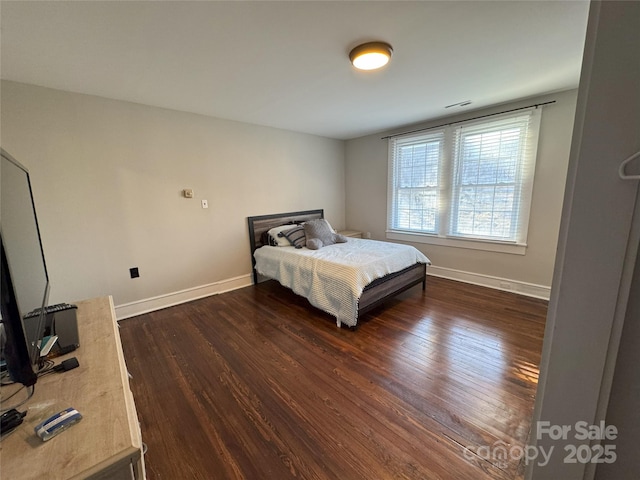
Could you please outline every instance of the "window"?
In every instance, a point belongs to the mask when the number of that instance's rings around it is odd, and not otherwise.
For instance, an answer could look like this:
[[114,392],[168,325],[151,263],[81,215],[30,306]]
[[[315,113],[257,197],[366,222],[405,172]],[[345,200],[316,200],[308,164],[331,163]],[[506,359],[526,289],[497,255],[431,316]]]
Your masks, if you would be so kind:
[[434,134],[403,139],[396,142],[396,158],[394,172],[395,182],[394,195],[395,193],[394,227],[428,233],[437,233],[438,217],[438,197],[440,164],[444,135],[439,132]]
[[390,140],[388,230],[389,238],[519,253],[523,253],[526,242],[540,115],[537,109],[486,120],[466,123],[440,129],[394,137]]

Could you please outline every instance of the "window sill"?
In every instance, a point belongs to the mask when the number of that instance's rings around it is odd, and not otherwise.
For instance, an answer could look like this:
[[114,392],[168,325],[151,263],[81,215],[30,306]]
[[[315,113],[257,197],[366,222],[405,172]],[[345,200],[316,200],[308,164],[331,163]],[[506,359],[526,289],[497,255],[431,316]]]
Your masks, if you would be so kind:
[[435,245],[486,251],[493,252],[521,255],[526,255],[526,244],[517,244],[479,240],[443,237],[425,234],[394,231],[387,230],[386,235],[387,239],[409,242],[430,244]]

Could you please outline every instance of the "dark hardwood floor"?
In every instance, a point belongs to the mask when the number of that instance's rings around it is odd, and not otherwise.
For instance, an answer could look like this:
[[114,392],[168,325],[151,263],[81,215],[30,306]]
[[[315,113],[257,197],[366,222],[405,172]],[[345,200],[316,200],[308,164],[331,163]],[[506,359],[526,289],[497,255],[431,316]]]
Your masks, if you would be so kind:
[[527,439],[534,402],[547,305],[544,301],[429,276],[426,292],[417,286],[360,318],[358,330],[337,329],[334,319],[272,281],[121,321],[120,331],[147,452],[147,479],[377,479],[511,479],[521,477],[524,465],[516,458],[483,458],[497,446],[523,446]]

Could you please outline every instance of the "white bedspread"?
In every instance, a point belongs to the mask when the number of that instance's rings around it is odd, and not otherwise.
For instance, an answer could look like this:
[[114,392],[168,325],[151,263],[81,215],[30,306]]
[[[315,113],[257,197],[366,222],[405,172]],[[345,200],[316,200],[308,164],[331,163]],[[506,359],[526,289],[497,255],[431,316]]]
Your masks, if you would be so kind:
[[298,294],[307,298],[311,304],[336,317],[337,321],[354,327],[357,322],[358,301],[363,290],[369,283],[390,273],[394,273],[417,263],[431,264],[428,258],[413,246],[378,241],[349,238],[347,243],[337,244],[323,247],[318,250],[311,250],[304,248],[263,246],[255,251],[256,269],[260,274],[278,281]]

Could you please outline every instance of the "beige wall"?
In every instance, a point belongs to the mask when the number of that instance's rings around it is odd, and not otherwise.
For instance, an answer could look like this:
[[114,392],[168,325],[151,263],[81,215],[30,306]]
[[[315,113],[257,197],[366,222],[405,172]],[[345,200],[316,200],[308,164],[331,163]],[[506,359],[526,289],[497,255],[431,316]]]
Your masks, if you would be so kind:
[[[3,81],[1,92],[1,146],[30,169],[52,285],[51,302],[68,301],[111,293],[117,306],[218,283],[232,287],[249,282],[250,264],[246,216],[324,207],[326,216],[337,229],[348,227],[370,232],[375,239],[385,239],[387,172],[387,141],[377,134],[345,142],[259,126]],[[556,102],[543,110],[528,248],[525,256],[416,244],[437,267],[549,286],[553,269],[576,98],[575,90],[533,100]],[[523,102],[467,114],[473,116],[532,103]],[[128,268],[138,266],[142,277],[130,280]],[[194,188],[195,199],[182,198],[183,188]],[[199,200],[207,198],[210,208],[204,211]]]
[[[1,145],[31,172],[39,220],[52,286],[51,302],[69,301],[112,293],[116,305],[160,296],[249,274],[251,269],[246,216],[319,208],[324,208],[326,217],[337,228],[344,228],[344,142],[286,131],[9,82],[1,82]],[[195,199],[185,199],[180,195],[183,188],[194,188]],[[141,278],[129,279],[129,267],[139,266]],[[208,199],[209,209],[201,209],[200,199]]]
[[477,250],[421,244],[413,244],[428,256],[441,273],[449,269],[473,273],[478,278],[486,276],[512,280],[547,287],[551,285],[571,139],[576,103],[577,91],[569,91],[530,100],[472,112],[462,116],[453,117],[348,141],[346,147],[346,220],[348,227],[371,233],[373,239],[385,239],[387,201],[388,141],[380,138],[388,134],[436,125],[541,102],[555,100],[555,104],[545,106],[542,115],[527,250],[525,255],[486,252]]

